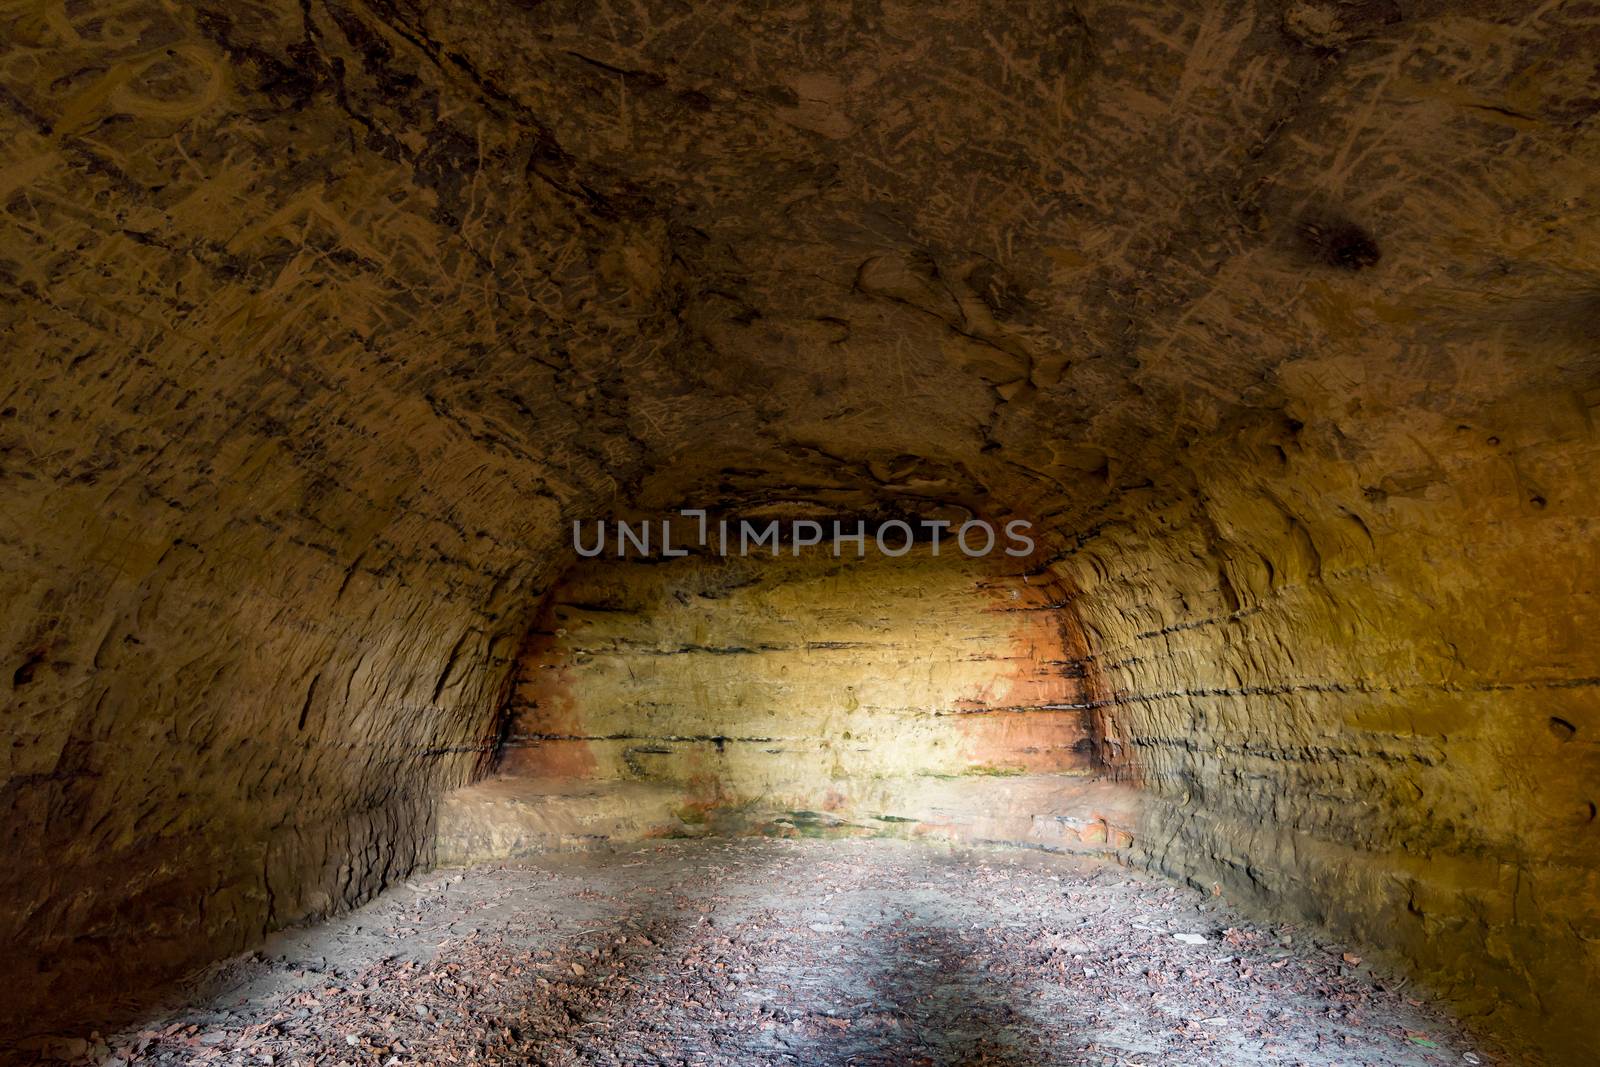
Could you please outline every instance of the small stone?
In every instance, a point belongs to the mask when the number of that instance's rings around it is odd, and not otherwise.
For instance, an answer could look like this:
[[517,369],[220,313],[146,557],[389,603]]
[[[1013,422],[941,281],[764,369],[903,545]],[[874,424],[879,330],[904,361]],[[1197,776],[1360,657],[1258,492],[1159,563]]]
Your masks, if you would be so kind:
[[33,1046],[37,1051],[41,1059],[59,1061],[72,1061],[85,1057],[91,1047],[86,1039],[71,1037],[54,1037],[44,1039]]

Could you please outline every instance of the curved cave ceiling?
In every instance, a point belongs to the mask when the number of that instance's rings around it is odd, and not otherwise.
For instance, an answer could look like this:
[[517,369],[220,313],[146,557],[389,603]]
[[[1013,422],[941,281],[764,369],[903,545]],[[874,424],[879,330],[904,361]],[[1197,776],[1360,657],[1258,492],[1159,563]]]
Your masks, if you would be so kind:
[[[526,501],[530,530],[559,513],[706,499],[826,498],[853,507],[941,498],[1049,516],[1064,529],[1087,527],[1132,487],[1185,491],[1184,458],[1197,443],[1251,425],[1337,427],[1368,388],[1402,402],[1504,394],[1471,353],[1517,330],[1527,379],[1576,373],[1595,299],[1581,230],[1559,221],[1583,210],[1592,184],[1576,145],[1594,101],[1585,34],[1537,32],[1482,10],[1375,3],[1220,6],[1206,15],[1137,4],[1084,12],[982,5],[803,7],[730,13],[640,4],[624,16],[588,4],[252,4],[10,20],[13,70],[32,75],[8,111],[17,133],[8,191],[17,238],[7,275],[30,312],[17,342],[55,355],[63,376],[140,351],[151,367],[112,366],[117,402],[187,441],[272,438],[335,481],[343,454],[392,439],[403,470],[414,424],[449,435]],[[248,395],[251,427],[198,400]]]

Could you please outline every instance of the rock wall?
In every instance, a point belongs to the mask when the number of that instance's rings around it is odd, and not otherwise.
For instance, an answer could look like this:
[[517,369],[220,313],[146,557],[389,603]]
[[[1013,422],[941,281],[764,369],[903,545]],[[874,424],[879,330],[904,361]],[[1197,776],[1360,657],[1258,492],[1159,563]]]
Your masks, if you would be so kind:
[[1059,588],[1024,575],[1021,562],[1001,556],[969,559],[947,546],[937,558],[924,546],[903,557],[834,558],[823,548],[780,557],[597,560],[579,565],[558,587],[518,666],[501,769],[506,775],[569,776],[669,783],[683,789],[685,802],[711,811],[745,805],[826,811],[845,809],[874,779],[1083,772],[1090,765],[1086,707],[1061,621]]
[[[264,930],[362,900],[426,855],[434,796],[472,776],[485,758],[510,664],[546,583],[564,563],[556,521],[565,501],[587,500],[628,474],[635,455],[582,372],[548,354],[611,330],[612,318],[591,306],[576,327],[513,278],[520,262],[585,249],[586,208],[538,181],[476,197],[463,183],[480,149],[498,159],[542,157],[538,130],[494,123],[477,90],[450,82],[414,49],[397,54],[370,23],[339,4],[314,16],[298,4],[134,5],[111,9],[6,8],[0,19],[0,582],[5,744],[0,790],[6,869],[0,873],[1,1031],[9,1036],[126,1013],[166,977],[250,945]],[[532,425],[567,452],[547,466],[528,465]],[[510,311],[519,321],[516,340],[500,339],[494,316]],[[571,269],[594,280],[593,259],[578,251]],[[469,148],[443,113],[478,131]],[[606,362],[630,352],[620,340],[603,347]],[[477,297],[487,279],[499,292],[493,307]],[[489,240],[508,275],[485,266]]]
[[[434,795],[469,778],[488,760],[494,708],[529,613],[525,599],[495,591],[537,578],[522,559],[466,564],[457,553],[487,548],[487,537],[468,549],[442,514],[387,515],[358,491],[282,474],[270,459],[283,445],[263,439],[211,458],[205,478],[227,510],[215,512],[154,493],[138,463],[112,464],[101,479],[80,480],[53,466],[31,478],[9,471],[0,642],[15,651],[5,677],[8,763],[3,793],[5,868],[0,874],[0,980],[17,1028],[82,1023],[125,1011],[164,978],[256,942],[266,930],[361,901],[427,855]],[[47,426],[27,435],[41,449],[52,438]]]
[[[1429,412],[1419,401],[1424,385],[1397,373],[1365,385],[1364,403],[1339,389],[1306,390],[1291,414],[1186,456],[1196,489],[1186,500],[1143,493],[1142,515],[1109,525],[1068,552],[1056,567],[1074,586],[1089,638],[1105,764],[1150,794],[1134,847],[1150,868],[1328,924],[1376,947],[1489,1024],[1527,1035],[1562,1062],[1589,1062],[1598,1051],[1590,994],[1600,966],[1600,693],[1593,639],[1600,612],[1597,500],[1589,486],[1600,452],[1588,414],[1593,396],[1526,387],[1487,407]],[[1311,363],[1304,378],[1338,384],[1329,365]],[[1372,411],[1374,394],[1394,405]]]

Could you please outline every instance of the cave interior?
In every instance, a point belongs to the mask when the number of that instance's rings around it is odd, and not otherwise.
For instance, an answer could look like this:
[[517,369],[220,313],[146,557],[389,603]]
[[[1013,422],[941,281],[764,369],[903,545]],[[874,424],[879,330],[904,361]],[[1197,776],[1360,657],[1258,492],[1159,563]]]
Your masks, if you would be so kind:
[[[148,1010],[169,982],[447,871],[596,849],[757,840],[976,846],[1066,854],[1331,937],[1512,1051],[1505,1062],[1595,1063],[1600,962],[1600,492],[1600,18],[1592,4],[1343,0],[711,4],[491,0],[134,1],[0,5],[0,628],[7,737],[0,980],[15,1048],[75,1055]],[[587,536],[666,524],[682,550],[578,552]],[[781,539],[740,554],[690,536],[720,522],[779,523]],[[955,531],[1017,523],[1029,551],[968,553]],[[793,529],[862,529],[861,543],[804,545]]]

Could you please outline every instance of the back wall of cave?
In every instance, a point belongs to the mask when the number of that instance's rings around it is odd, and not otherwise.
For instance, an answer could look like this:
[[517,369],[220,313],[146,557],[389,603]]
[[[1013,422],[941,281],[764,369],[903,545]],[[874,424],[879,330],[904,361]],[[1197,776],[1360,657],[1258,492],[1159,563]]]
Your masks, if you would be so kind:
[[1028,581],[1026,561],[1001,556],[968,558],[947,543],[938,556],[924,543],[902,557],[833,555],[824,547],[772,556],[583,561],[559,584],[517,666],[500,773],[663,782],[683,789],[685,803],[715,809],[757,803],[768,808],[838,810],[860,806],[859,794],[904,778],[1087,772],[1091,761],[1087,706],[1055,587],[1045,580]]

